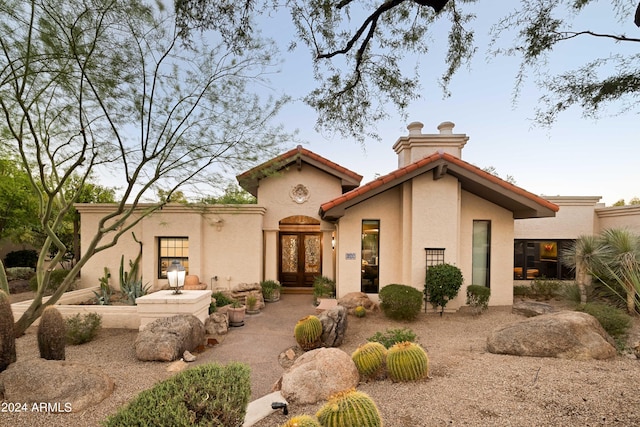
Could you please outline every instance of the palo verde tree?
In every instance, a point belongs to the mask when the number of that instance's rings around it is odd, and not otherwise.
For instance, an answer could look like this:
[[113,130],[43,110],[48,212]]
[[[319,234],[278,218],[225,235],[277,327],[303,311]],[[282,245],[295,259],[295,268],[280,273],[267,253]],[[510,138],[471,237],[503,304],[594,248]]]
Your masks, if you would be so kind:
[[[170,202],[171,194],[187,184],[197,185],[208,180],[207,174],[219,164],[229,168],[271,153],[286,136],[270,122],[285,99],[261,99],[251,92],[251,83],[260,81],[273,64],[271,46],[256,36],[240,49],[228,49],[219,34],[194,38],[184,45],[171,11],[163,8],[161,2],[148,3],[142,0],[0,0],[0,74],[1,152],[16,152],[38,198],[38,218],[46,237],[39,254],[36,274],[38,286],[33,302],[16,324],[16,334],[21,334],[42,312],[45,307],[55,303],[92,256],[112,246],[140,220]],[[56,266],[68,250],[59,233],[65,218],[76,201],[81,200],[84,184],[93,176],[101,176],[120,187],[118,204],[99,220],[97,230],[60,286],[45,304],[42,298],[52,272],[45,267],[46,254],[55,253],[50,265]],[[141,201],[153,200],[156,188],[169,190],[165,201],[140,206]]]
[[[318,111],[317,126],[324,131],[337,131],[360,140],[366,136],[375,137],[375,123],[387,115],[390,104],[403,114],[414,99],[423,96],[418,77],[439,68],[439,64],[419,62],[435,46],[446,46],[444,59],[445,69],[439,79],[445,97],[452,78],[461,67],[470,65],[470,60],[479,50],[494,55],[512,55],[521,58],[521,67],[514,77],[516,101],[522,83],[533,76],[543,95],[536,116],[538,124],[552,124],[559,113],[573,106],[580,108],[586,116],[595,116],[610,103],[621,100],[625,109],[637,109],[640,86],[640,58],[633,47],[640,41],[640,7],[638,0],[611,0],[600,21],[609,23],[604,29],[580,28],[580,18],[596,6],[597,0],[525,0],[500,4],[490,33],[490,46],[478,46],[476,34],[476,16],[493,6],[480,0],[290,0],[283,2],[272,0],[219,1],[175,0],[179,26],[190,29],[215,28],[223,31],[225,42],[235,45],[247,43],[259,27],[257,17],[265,11],[287,9],[297,31],[291,38],[291,47],[301,43],[311,50],[317,85],[304,100]],[[560,47],[570,47],[583,38],[594,40],[588,52],[582,52],[586,61],[581,67],[550,75],[548,69],[550,54]]]

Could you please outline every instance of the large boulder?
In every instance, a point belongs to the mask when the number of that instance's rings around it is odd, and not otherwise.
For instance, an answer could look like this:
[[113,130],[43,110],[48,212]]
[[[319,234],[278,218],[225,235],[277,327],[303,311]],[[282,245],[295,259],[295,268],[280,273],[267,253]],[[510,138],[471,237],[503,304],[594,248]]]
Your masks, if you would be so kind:
[[552,357],[581,360],[610,358],[616,355],[615,343],[602,327],[596,318],[586,313],[571,311],[563,311],[555,313],[546,314],[529,318],[497,328],[490,333],[487,340],[487,349],[491,353],[541,357]]
[[378,305],[370,299],[366,293],[362,292],[351,292],[338,299],[338,305],[343,306],[347,308],[348,312],[353,314],[354,309],[359,306],[363,306],[366,310],[370,311],[374,311],[378,309]]
[[287,401],[303,404],[312,404],[326,399],[334,393],[357,386],[359,381],[359,373],[350,356],[344,351],[334,348],[320,348],[307,352],[298,358],[291,367],[283,375],[279,384],[282,395]]
[[555,308],[551,305],[546,303],[531,301],[521,301],[513,304],[512,311],[515,314],[522,315],[526,317],[532,317],[549,313],[556,312]]
[[114,386],[113,380],[99,370],[83,364],[65,361],[39,359],[20,360],[10,365],[4,372],[0,373],[0,390],[4,390],[4,401],[9,402],[15,402],[26,403],[31,411],[32,405],[42,405],[47,404],[47,411],[64,412],[78,412],[99,403],[113,392]]
[[347,328],[347,321],[348,317],[347,312],[347,308],[342,306],[336,306],[319,314],[318,317],[322,324],[322,330],[321,341],[323,347],[338,347],[342,344]]
[[192,351],[204,343],[205,331],[203,323],[196,317],[190,314],[185,314],[158,319],[147,325],[142,331],[138,333],[135,344],[136,355],[139,360],[146,361],[174,361],[181,357],[185,351]]

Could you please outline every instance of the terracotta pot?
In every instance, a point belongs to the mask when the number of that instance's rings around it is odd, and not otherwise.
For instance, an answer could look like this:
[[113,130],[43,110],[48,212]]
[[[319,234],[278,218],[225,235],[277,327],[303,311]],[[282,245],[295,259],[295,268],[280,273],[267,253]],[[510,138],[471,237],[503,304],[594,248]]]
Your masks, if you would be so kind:
[[185,277],[184,284],[185,288],[188,286],[194,286],[199,285],[200,281],[199,280],[199,276],[197,275],[188,275]]

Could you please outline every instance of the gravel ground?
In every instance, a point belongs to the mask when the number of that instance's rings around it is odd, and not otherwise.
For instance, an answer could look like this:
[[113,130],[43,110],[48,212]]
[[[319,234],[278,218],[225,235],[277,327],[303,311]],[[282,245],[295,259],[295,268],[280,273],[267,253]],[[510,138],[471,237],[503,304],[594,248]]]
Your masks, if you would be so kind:
[[[379,407],[386,427],[463,425],[472,426],[640,426],[640,361],[624,354],[608,361],[579,361],[494,355],[485,351],[486,335],[496,326],[522,319],[505,309],[492,309],[478,317],[463,313],[445,314],[442,318],[436,314],[421,314],[417,321],[408,323],[390,321],[377,312],[361,319],[350,317],[346,340],[341,348],[349,354],[376,332],[392,328],[410,327],[418,336],[418,342],[427,350],[430,360],[430,378],[414,383],[393,383],[387,380],[360,384],[359,389],[370,395]],[[67,360],[86,363],[99,368],[112,377],[116,384],[114,393],[99,404],[80,413],[61,414],[45,413],[1,413],[0,426],[96,426],[141,391],[170,376],[166,363],[136,361],[134,350],[136,331],[116,330],[103,330],[95,341],[81,346],[67,347]],[[261,344],[264,355],[250,356],[234,356],[234,346],[251,346],[251,323],[243,328],[233,329],[223,343],[203,353],[197,363],[241,359],[252,366],[252,399],[268,393],[282,371],[277,362],[278,354],[294,343],[289,325],[280,326],[282,336],[274,336],[272,348]],[[35,329],[31,328],[26,335],[17,340],[17,351],[19,359],[38,357]],[[287,418],[279,412],[257,423],[257,427],[280,426]],[[291,404],[289,416],[306,413],[314,414],[321,405],[303,406]],[[631,340],[639,340],[640,321],[635,319]],[[262,319],[270,321],[268,305]],[[299,318],[295,312],[293,322]]]

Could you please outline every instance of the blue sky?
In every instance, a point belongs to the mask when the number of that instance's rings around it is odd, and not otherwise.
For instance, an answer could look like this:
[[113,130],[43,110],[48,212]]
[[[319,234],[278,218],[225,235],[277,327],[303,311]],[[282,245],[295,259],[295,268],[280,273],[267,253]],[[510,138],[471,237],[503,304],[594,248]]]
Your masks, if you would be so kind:
[[[588,196],[602,196],[602,202],[610,205],[620,199],[640,198],[640,166],[639,122],[637,110],[617,115],[619,106],[614,105],[598,120],[582,118],[580,109],[575,108],[560,115],[557,123],[548,129],[534,126],[532,120],[541,92],[530,78],[515,105],[512,96],[519,59],[500,57],[487,61],[488,26],[504,15],[503,2],[483,1],[475,26],[479,49],[470,70],[462,69],[454,78],[451,86],[452,96],[444,100],[437,81],[445,66],[442,59],[446,42],[446,31],[434,32],[432,36],[435,47],[428,56],[411,59],[420,61],[423,90],[421,99],[410,105],[408,119],[404,119],[390,109],[391,117],[376,126],[382,141],[367,140],[364,145],[335,136],[321,135],[314,130],[315,112],[298,100],[283,110],[280,118],[290,130],[297,129],[303,146],[364,176],[363,183],[370,181],[377,174],[386,174],[397,167],[397,159],[391,147],[399,137],[407,134],[406,125],[413,121],[424,122],[423,133],[437,133],[437,125],[445,120],[456,123],[454,133],[466,133],[470,138],[463,152],[463,159],[482,168],[493,166],[501,177],[512,175],[520,187],[539,195]],[[306,47],[300,47],[292,53],[285,53],[281,73],[271,78],[273,89],[301,97],[314,87],[310,57]],[[623,46],[592,39],[584,39],[566,45],[554,52],[549,62],[552,72],[572,69],[598,56],[606,56],[620,48],[636,54],[638,46]],[[584,19],[584,25],[575,25],[575,29],[587,28],[604,32],[618,31],[634,37],[640,37],[640,30],[633,25],[631,16],[625,24],[617,24],[604,1],[602,6],[591,8]],[[288,22],[284,19],[276,25],[280,37],[289,37],[292,33],[281,26]]]

